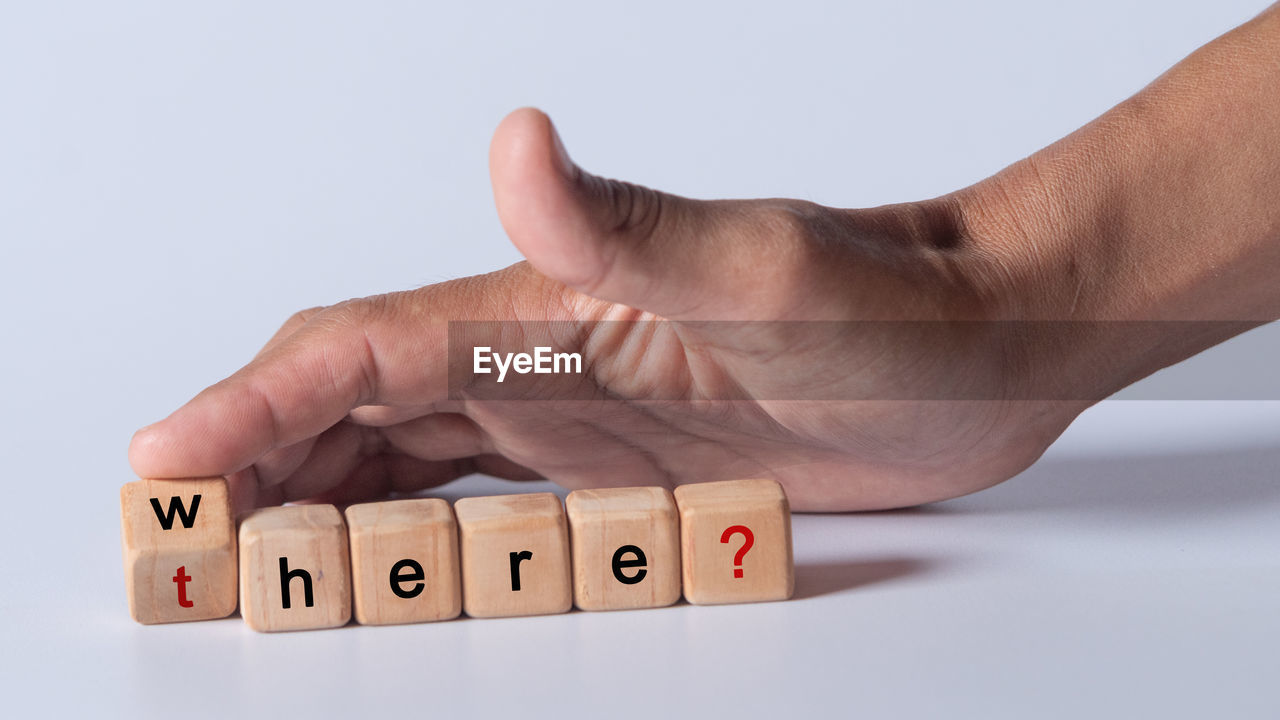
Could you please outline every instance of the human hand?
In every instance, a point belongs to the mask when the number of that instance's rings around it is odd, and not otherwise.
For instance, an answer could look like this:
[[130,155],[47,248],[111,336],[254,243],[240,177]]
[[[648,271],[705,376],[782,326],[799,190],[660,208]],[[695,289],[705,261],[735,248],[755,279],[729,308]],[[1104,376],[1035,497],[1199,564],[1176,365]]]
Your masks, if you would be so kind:
[[[765,474],[781,481],[798,509],[867,509],[919,503],[970,492],[1014,473],[1035,459],[1070,420],[1076,408],[998,399],[1024,380],[1006,372],[1015,362],[980,325],[951,325],[948,320],[986,319],[997,312],[1005,289],[960,235],[962,198],[862,211],[843,211],[790,200],[699,202],[586,175],[567,159],[547,117],[532,109],[508,116],[494,136],[491,170],[502,224],[531,263],[472,278],[305,311],[293,316],[249,365],[134,439],[130,457],[140,476],[230,475],[255,504],[314,498],[351,501],[428,487],[477,470],[515,479],[545,477],[569,487],[682,483]],[[588,369],[582,381],[540,388],[520,399],[449,390],[447,353],[449,320],[510,321],[504,347],[529,350],[551,321],[573,328],[555,349],[582,353]],[[936,400],[958,381],[975,384],[989,400]],[[946,353],[938,333],[910,333],[900,320],[926,320],[945,330]]]
[[[240,506],[309,499],[348,502],[430,487],[476,471],[516,479],[548,478],[567,487],[684,483],[750,476],[775,477],[797,510],[864,510],[906,506],[963,495],[1002,481],[1031,464],[1087,404],[1164,365],[1243,329],[1254,317],[1197,338],[1133,338],[1111,329],[1055,321],[1141,319],[1154,316],[1152,298],[1203,292],[1203,273],[1145,285],[1101,266],[1118,245],[1155,264],[1116,213],[1157,225],[1162,208],[1160,187],[1134,193],[1126,179],[1112,179],[1111,152],[1133,145],[1137,101],[983,183],[935,200],[864,210],[833,209],[793,200],[695,201],[589,175],[569,161],[547,117],[534,110],[515,111],[496,131],[490,158],[495,197],[504,228],[529,262],[485,275],[298,312],[247,366],[133,438],[129,461],[147,478],[229,474]],[[450,321],[500,322],[502,348],[530,351],[532,339],[557,335],[557,351],[581,353],[587,370],[580,378],[522,384],[517,394],[480,382],[450,382]],[[1148,169],[1131,156],[1123,167]]]

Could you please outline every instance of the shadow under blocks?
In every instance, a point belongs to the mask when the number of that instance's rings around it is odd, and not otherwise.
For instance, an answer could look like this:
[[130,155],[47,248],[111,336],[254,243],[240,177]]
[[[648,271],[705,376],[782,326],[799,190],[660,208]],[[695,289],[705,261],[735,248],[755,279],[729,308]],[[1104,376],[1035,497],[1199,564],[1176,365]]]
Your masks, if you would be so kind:
[[[121,489],[125,583],[132,617],[144,624],[223,618],[239,609],[248,626],[262,631],[344,626],[351,619],[370,625],[442,621],[466,614],[480,617],[557,613],[571,609],[604,610],[667,606],[683,598],[698,604],[811,598],[935,572],[940,560],[896,556],[793,564],[789,507],[781,487],[767,479],[682,486],[674,494],[658,487],[574,491],[563,504],[549,493],[460,499],[455,506],[439,498],[398,500],[351,506],[344,515],[325,505],[272,508],[252,512],[236,529],[223,477],[180,480],[140,480]],[[1014,479],[973,495],[914,509],[867,514],[862,517],[919,519],[1015,513],[1021,516],[1059,515],[1122,519],[1128,524],[1243,515],[1280,507],[1280,446],[1152,455],[1045,458]]]
[[[965,497],[909,509],[859,514],[865,519],[909,522],[945,522],[947,518],[981,518],[996,515],[1017,515],[1031,522],[1048,517],[1088,519],[1090,528],[1098,526],[1096,521],[1121,522],[1130,527],[1204,521],[1241,516],[1280,518],[1280,450],[1280,446],[1241,447],[1153,454],[1047,457],[1009,481]],[[909,557],[890,555],[854,560],[835,559],[796,565],[796,599],[806,599],[948,570],[959,560],[955,556]],[[848,540],[857,546],[857,537]]]
[[780,484],[764,478],[685,485],[674,491],[649,487],[573,491],[563,503],[551,493],[462,498],[452,506],[442,499],[405,499],[351,506],[343,514],[333,505],[283,506],[253,511],[235,529],[224,477],[177,480],[144,479],[123,486],[121,493],[125,577],[131,615],[142,624],[225,618],[239,607],[247,626],[259,631],[318,629],[345,626],[353,616],[363,625],[442,621],[460,616],[491,617],[561,613],[572,609],[617,610],[668,606],[683,596],[696,605],[784,600],[792,596],[795,584],[789,503]]

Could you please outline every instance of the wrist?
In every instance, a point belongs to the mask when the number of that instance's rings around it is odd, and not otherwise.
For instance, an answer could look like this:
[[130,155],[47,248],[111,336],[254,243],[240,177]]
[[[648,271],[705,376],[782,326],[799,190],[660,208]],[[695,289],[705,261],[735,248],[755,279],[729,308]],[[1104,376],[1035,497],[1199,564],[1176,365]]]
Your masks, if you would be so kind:
[[1280,13],[1274,9],[1198,51],[1142,92],[1070,136],[958,195],[979,278],[1000,289],[994,314],[1001,319],[1049,321],[1054,338],[1033,351],[1074,387],[1088,387],[1099,397],[1258,324],[1280,318],[1280,172],[1280,42]]

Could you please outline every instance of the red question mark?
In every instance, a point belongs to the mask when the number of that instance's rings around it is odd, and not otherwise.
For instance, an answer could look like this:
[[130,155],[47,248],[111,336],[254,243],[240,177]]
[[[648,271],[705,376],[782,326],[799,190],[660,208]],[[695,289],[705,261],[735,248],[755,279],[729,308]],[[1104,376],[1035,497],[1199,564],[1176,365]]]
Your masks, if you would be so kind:
[[720,540],[721,543],[729,543],[731,537],[736,534],[742,535],[744,539],[743,544],[736,553],[734,557],[734,578],[743,578],[743,571],[741,567],[743,558],[752,547],[754,543],[754,537],[752,532],[748,527],[740,525],[728,527],[723,533]]

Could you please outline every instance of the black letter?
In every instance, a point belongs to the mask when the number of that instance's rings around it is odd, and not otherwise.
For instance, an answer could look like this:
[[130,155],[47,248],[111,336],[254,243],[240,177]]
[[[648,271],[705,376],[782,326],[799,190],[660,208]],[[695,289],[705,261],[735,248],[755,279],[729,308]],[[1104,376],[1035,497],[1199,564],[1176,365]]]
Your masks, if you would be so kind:
[[290,586],[290,579],[301,578],[304,584],[305,607],[314,607],[312,583],[311,575],[306,570],[300,569],[289,571],[287,557],[279,557],[279,565],[281,580],[281,596],[283,609],[291,609]]
[[521,561],[532,559],[532,551],[525,550],[520,552],[510,552],[511,587],[512,591],[521,591],[521,586],[519,566]]
[[[400,598],[411,599],[421,594],[424,588],[422,581],[425,576],[422,566],[412,559],[402,559],[393,565],[390,572],[390,581],[392,592]],[[403,588],[403,584],[408,582],[416,582],[414,586],[407,590]],[[403,573],[402,571],[411,568],[411,572]]]
[[[638,583],[643,580],[647,573],[644,567],[647,562],[646,557],[642,549],[633,545],[624,545],[615,552],[612,559],[612,570],[615,578],[620,582],[627,585]],[[633,567],[641,568],[632,576],[626,576],[621,569]],[[635,555],[635,559],[624,560],[623,556],[629,552]]]
[[180,498],[175,496],[171,497],[167,514],[163,513],[158,498],[151,498],[150,502],[163,530],[170,530],[173,525],[174,516],[176,512],[184,528],[189,529],[193,526],[201,499],[201,494],[194,494],[189,515]]

